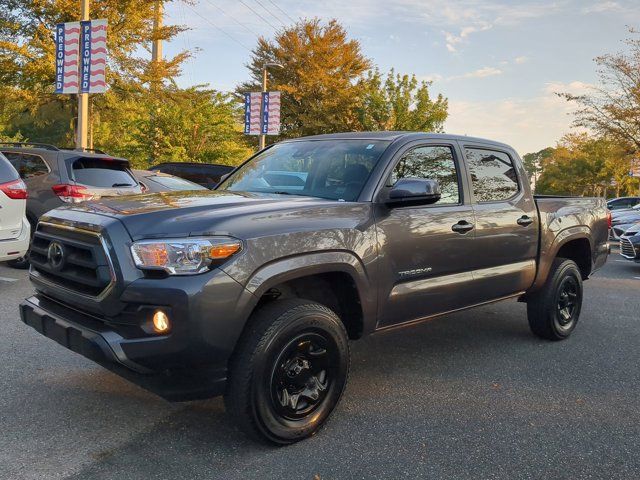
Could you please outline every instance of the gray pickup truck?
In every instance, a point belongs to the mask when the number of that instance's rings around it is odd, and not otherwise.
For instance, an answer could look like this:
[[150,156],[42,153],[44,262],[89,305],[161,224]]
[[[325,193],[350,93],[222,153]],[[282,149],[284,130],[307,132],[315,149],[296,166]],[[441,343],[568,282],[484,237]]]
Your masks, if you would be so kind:
[[169,400],[193,399],[224,394],[226,408],[246,433],[275,444],[288,444],[310,436],[322,426],[339,401],[347,381],[350,360],[349,341],[374,333],[414,324],[444,314],[512,297],[526,303],[532,333],[549,340],[566,339],[576,327],[582,304],[582,282],[605,263],[609,251],[606,201],[594,198],[533,197],[520,157],[508,145],[472,137],[402,132],[378,132],[315,136],[277,143],[255,155],[229,175],[215,191],[173,192],[107,199],[55,209],[40,219],[32,241],[30,276],[37,292],[21,304],[22,320],[42,334]]

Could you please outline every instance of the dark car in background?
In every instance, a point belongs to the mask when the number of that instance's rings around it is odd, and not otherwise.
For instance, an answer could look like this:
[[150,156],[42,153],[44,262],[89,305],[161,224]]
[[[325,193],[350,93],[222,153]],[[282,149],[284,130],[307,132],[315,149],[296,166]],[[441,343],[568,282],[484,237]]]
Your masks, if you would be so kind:
[[153,193],[169,191],[184,191],[207,190],[207,188],[185,179],[168,174],[156,171],[142,170],[132,170],[133,174],[142,188],[142,193]]
[[[142,193],[142,189],[129,168],[129,163],[126,159],[118,158],[102,153],[59,148],[52,145],[33,143],[0,143],[0,150],[18,172],[27,187],[28,195],[26,216],[34,232],[38,220],[44,213],[66,204],[73,204],[104,197]],[[27,267],[28,261],[13,265],[19,267]]]
[[152,171],[165,173],[186,179],[192,182],[196,183],[209,189],[215,188],[220,182],[223,176],[233,171],[234,167],[226,165],[191,162],[165,162],[152,167],[148,170]]
[[624,232],[620,237],[620,254],[625,258],[639,262],[640,262],[640,223],[636,223]]
[[607,208],[612,211],[624,209],[628,209],[640,204],[640,197],[631,196],[629,197],[620,197],[607,200]]
[[628,225],[640,222],[640,205],[637,205],[630,209],[620,210],[612,212],[612,228],[610,232],[611,237],[617,241],[620,237],[620,233],[626,229]]

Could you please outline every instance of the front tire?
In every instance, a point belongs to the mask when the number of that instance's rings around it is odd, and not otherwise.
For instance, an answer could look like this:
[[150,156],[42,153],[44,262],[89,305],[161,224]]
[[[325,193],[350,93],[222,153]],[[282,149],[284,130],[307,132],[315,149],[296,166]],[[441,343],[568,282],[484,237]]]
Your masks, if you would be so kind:
[[577,264],[571,260],[560,258],[556,258],[553,263],[548,278],[542,289],[531,296],[527,303],[527,311],[530,328],[535,335],[548,340],[562,340],[568,338],[576,327],[581,310],[583,294],[582,276]]
[[327,420],[337,404],[347,383],[350,356],[347,333],[343,324],[335,313],[327,307],[307,300],[295,299],[276,301],[263,307],[252,315],[248,328],[243,335],[230,362],[227,389],[224,398],[227,411],[245,433],[254,438],[275,444],[284,445],[294,443],[315,434]]

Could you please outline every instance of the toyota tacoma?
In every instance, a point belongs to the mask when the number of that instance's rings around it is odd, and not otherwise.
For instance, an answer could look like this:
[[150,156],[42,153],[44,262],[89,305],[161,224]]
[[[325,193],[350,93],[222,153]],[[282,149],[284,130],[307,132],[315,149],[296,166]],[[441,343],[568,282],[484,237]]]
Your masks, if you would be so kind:
[[35,231],[29,258],[35,294],[21,303],[21,319],[43,335],[171,401],[224,395],[226,408],[244,432],[274,444],[289,444],[315,434],[334,410],[346,385],[350,360],[349,341],[390,329],[412,325],[444,314],[509,298],[526,302],[529,326],[534,334],[546,340],[564,340],[576,329],[583,298],[583,281],[604,264],[609,253],[607,208],[604,198],[534,197],[519,155],[509,145],[465,136],[400,132],[377,132],[324,135],[285,141],[266,148],[235,169],[214,191],[173,192],[109,198],[59,208],[42,216]]

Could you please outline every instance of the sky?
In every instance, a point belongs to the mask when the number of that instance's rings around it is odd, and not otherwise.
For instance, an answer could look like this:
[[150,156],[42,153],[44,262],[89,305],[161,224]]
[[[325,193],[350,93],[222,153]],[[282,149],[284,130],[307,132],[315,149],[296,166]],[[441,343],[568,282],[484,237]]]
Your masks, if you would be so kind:
[[624,39],[629,37],[627,26],[640,28],[640,0],[606,0],[510,1],[486,0],[196,0],[194,4],[173,1],[167,8],[165,22],[190,26],[189,30],[164,46],[166,54],[171,55],[185,49],[196,50],[195,56],[186,63],[179,81],[180,86],[203,84],[228,92],[249,76],[246,64],[259,35],[271,39],[277,30],[299,18],[337,19],[361,45],[363,53],[384,72],[392,68],[401,73],[414,73],[418,78],[432,81],[431,94],[441,93],[449,99],[449,117],[445,125],[445,132],[489,138],[511,144],[522,154],[536,151],[556,144],[560,137],[571,130],[572,105],[557,96],[556,92],[585,93],[598,82],[594,57],[625,50]]

